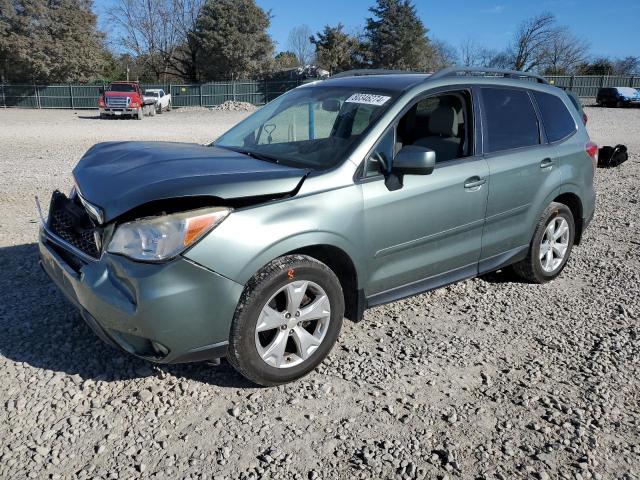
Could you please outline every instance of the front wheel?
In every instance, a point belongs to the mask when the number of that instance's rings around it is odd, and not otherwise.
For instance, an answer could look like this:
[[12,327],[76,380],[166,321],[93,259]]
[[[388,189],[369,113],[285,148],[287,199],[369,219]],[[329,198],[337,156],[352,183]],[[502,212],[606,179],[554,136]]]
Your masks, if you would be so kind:
[[575,224],[571,210],[564,204],[552,202],[544,211],[537,225],[528,253],[527,257],[513,266],[515,272],[524,279],[533,283],[544,283],[554,279],[560,274],[567,262],[571,252],[575,236]]
[[331,269],[322,263],[310,257],[301,255],[291,255],[276,259],[263,268],[250,279],[245,288],[235,313],[232,325],[227,360],[245,377],[258,384],[268,386],[283,384],[303,377],[323,361],[335,343],[341,328],[344,312],[344,302],[342,289],[339,280]]

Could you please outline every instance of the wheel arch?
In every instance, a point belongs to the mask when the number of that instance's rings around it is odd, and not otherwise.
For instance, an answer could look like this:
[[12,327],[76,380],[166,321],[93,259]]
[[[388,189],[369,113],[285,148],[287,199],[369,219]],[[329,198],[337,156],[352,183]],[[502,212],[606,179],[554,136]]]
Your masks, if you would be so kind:
[[315,259],[327,265],[336,275],[340,281],[343,292],[345,304],[345,317],[353,321],[358,321],[362,319],[364,308],[364,294],[362,290],[358,288],[358,273],[355,264],[349,255],[342,249],[330,244],[320,244],[316,245],[311,245],[296,249],[286,253],[285,255],[298,254],[306,255]]
[[584,228],[583,209],[583,204],[579,196],[574,191],[568,190],[570,191],[565,191],[556,196],[553,201],[566,205],[571,211],[574,219],[575,229],[575,233],[574,244],[579,246]]

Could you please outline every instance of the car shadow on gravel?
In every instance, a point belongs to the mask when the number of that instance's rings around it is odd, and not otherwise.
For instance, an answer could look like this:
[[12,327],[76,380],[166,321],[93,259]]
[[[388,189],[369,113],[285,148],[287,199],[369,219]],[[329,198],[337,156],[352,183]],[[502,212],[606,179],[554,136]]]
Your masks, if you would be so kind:
[[168,374],[222,387],[239,388],[256,388],[238,374],[224,361],[218,366],[214,367],[203,364],[173,365],[155,365],[116,350],[100,341],[81,318],[76,309],[67,301],[40,267],[37,243],[0,248],[0,341],[0,354],[10,362],[25,363],[35,368],[78,376],[82,379],[116,381]]
[[516,283],[527,283],[527,281],[520,277],[516,275],[512,268],[505,268],[496,271],[481,275],[478,278],[483,281],[493,284]]

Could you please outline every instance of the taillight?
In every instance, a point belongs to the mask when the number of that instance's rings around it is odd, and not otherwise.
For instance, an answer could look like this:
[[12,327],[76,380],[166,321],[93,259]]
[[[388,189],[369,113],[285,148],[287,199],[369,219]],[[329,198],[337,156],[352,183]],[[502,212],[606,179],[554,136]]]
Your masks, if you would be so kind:
[[585,146],[585,150],[591,159],[593,164],[594,174],[595,172],[598,161],[598,146],[596,143],[589,141]]

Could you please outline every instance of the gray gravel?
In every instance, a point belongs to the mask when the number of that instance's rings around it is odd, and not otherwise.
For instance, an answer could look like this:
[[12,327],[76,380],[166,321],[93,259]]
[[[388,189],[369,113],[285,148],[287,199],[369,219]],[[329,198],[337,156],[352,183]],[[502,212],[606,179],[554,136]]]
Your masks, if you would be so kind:
[[246,114],[235,112],[174,112],[141,121],[98,120],[93,112],[0,110],[0,270],[3,274],[0,281],[0,478],[290,478],[591,479],[640,479],[640,211],[640,110],[587,109],[590,133],[599,144],[627,143],[631,160],[617,169],[597,171],[598,209],[596,219],[559,280],[540,286],[519,283],[505,271],[368,311],[362,324],[345,323],[339,343],[326,363],[306,379],[280,388],[262,389],[248,384],[226,364],[157,367],[111,350],[96,338],[38,268],[33,194],[46,198],[52,189],[70,187],[69,172],[84,150],[99,140],[135,138],[207,142]]

